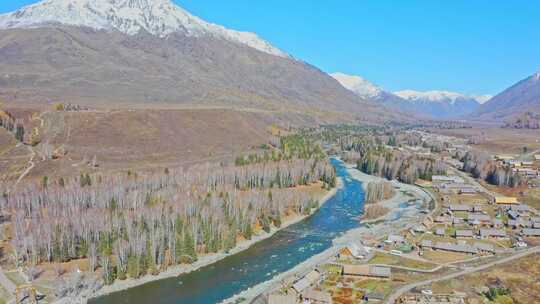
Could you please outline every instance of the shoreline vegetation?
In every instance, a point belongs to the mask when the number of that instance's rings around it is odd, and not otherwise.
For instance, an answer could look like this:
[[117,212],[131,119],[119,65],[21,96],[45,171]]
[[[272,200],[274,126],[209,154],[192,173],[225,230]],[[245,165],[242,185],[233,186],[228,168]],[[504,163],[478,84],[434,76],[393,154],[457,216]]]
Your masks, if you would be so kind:
[[[228,299],[221,302],[221,304],[246,304],[261,295],[269,291],[274,290],[280,287],[282,282],[293,276],[305,274],[313,269],[329,260],[344,246],[359,239],[372,239],[378,236],[390,233],[398,229],[402,229],[414,225],[418,218],[419,210],[416,206],[409,206],[402,208],[400,205],[411,200],[411,195],[416,199],[422,201],[422,205],[428,205],[432,197],[416,186],[400,182],[394,180],[391,182],[396,190],[391,198],[377,203],[389,209],[390,212],[378,218],[367,221],[362,221],[362,224],[373,224],[368,227],[364,225],[354,229],[350,230],[333,241],[333,246],[301,263],[288,271],[277,275],[271,279],[246,290]],[[357,169],[354,165],[347,164],[347,170],[352,178],[362,182],[365,191],[368,183],[386,181],[384,178],[366,174]],[[386,222],[389,218],[391,222]]]
[[[341,180],[337,178],[336,187],[329,190],[319,199],[318,207],[309,215],[296,214],[289,217],[284,220],[280,228],[272,227],[270,232],[266,232],[262,230],[257,234],[253,236],[251,240],[244,240],[238,243],[236,247],[230,250],[229,253],[221,252],[200,257],[195,263],[191,264],[174,266],[156,275],[148,274],[140,278],[134,279],[130,278],[122,281],[116,281],[111,285],[106,285],[97,292],[86,298],[78,299],[80,303],[87,303],[92,300],[103,296],[137,287],[148,283],[178,276],[189,273],[210,265],[228,257],[236,254],[248,249],[257,243],[271,237],[276,233],[284,229],[302,221],[310,217],[330,199],[336,194],[337,190],[341,188],[342,184]],[[67,302],[60,301],[57,303],[72,303],[73,299],[66,298]]]
[[371,181],[364,187],[365,191],[365,203],[364,212],[362,216],[361,215],[361,220],[374,220],[383,217],[390,212],[390,208],[384,207],[384,202],[393,198],[397,195],[397,194],[391,182],[383,180],[379,181]]

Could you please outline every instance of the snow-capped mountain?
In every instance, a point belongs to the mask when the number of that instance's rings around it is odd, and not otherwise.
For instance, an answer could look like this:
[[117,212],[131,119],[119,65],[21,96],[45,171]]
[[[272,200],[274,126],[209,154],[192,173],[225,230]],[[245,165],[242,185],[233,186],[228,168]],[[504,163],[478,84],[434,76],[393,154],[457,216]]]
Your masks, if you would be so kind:
[[222,26],[206,22],[198,17],[192,15],[169,0],[45,0],[38,3],[24,7],[12,13],[0,15],[0,29],[21,28],[32,28],[55,24],[60,24],[92,28],[98,30],[116,30],[129,35],[134,35],[142,31],[164,38],[173,33],[180,32],[188,36],[199,36],[208,35],[243,44],[269,54],[286,57],[285,53],[260,38],[254,33],[229,30]]
[[487,95],[476,97],[463,95],[458,93],[443,91],[434,91],[422,92],[411,90],[406,90],[392,93],[387,91],[365,79],[359,76],[354,76],[341,73],[334,73],[330,75],[337,80],[340,84],[360,97],[374,101],[384,105],[389,108],[394,108],[404,112],[408,112],[423,116],[427,116],[444,119],[457,118],[465,115],[471,113],[479,107],[480,103],[488,100],[492,97]]
[[383,91],[380,87],[359,76],[348,75],[343,73],[338,72],[338,73],[329,74],[343,86],[356,94],[361,97],[368,98],[376,98],[381,95]]
[[402,91],[394,92],[394,94],[400,97],[413,102],[435,102],[453,104],[457,102],[474,100],[475,102],[480,103],[479,99],[484,100],[487,98],[491,98],[487,94],[479,97],[475,96],[467,96],[459,93],[446,91],[427,91],[423,92],[412,90],[404,90]]
[[363,99],[369,100],[382,105],[388,108],[395,109],[404,112],[409,112],[417,114],[424,115],[424,113],[416,111],[416,109],[407,101],[391,93],[386,91],[377,85],[362,77],[358,76],[345,74],[338,72],[329,74],[344,87]]
[[481,104],[483,104],[487,102],[492,98],[493,98],[493,95],[489,95],[487,94],[485,95],[480,95],[475,97],[476,100]]
[[393,115],[377,105],[361,99],[337,83],[334,79],[307,63],[290,57],[253,34],[229,30],[219,25],[211,24],[193,16],[168,0],[46,0],[0,16],[0,99],[15,103],[47,103],[51,101],[73,103],[90,106],[99,105],[139,106],[178,105],[185,107],[216,106],[228,108],[281,109],[302,113],[337,112],[359,119],[375,121]]
[[402,91],[394,92],[394,94],[414,104],[418,108],[434,117],[443,118],[458,118],[469,114],[475,111],[479,107],[481,103],[478,99],[483,101],[490,98],[485,95],[480,97],[474,96],[469,96],[455,92],[443,91],[429,91],[423,92],[411,90],[404,90]]

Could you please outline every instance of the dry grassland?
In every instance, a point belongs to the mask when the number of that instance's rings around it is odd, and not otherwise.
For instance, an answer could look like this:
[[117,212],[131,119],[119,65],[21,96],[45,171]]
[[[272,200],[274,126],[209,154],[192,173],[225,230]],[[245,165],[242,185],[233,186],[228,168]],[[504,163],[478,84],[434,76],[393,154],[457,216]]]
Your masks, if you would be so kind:
[[435,293],[448,293],[454,291],[466,292],[470,300],[476,300],[476,303],[484,303],[484,297],[478,294],[479,287],[502,286],[510,289],[512,297],[515,303],[540,303],[540,285],[538,281],[540,277],[540,263],[539,261],[540,255],[536,254],[528,257],[523,258],[495,268],[481,272],[468,275],[454,279],[433,284],[432,288]]

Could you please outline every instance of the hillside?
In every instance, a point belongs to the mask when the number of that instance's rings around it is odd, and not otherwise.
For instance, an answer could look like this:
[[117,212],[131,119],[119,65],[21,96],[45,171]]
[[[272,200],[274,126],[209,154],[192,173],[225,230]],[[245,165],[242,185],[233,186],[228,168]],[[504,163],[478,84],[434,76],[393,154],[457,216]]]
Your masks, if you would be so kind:
[[0,16],[0,69],[2,73],[0,80],[0,97],[13,104],[32,103],[68,102],[87,105],[145,107],[206,107],[225,106],[229,108],[250,108],[277,111],[301,110],[314,113],[324,111],[348,113],[352,116],[359,112],[359,119],[374,120],[388,119],[387,111],[356,96],[342,87],[333,79],[313,66],[293,58],[251,33],[236,32],[204,21],[189,14],[168,0],[116,2],[108,0],[90,2],[86,0],[54,0],[41,2],[13,13]]
[[484,104],[475,112],[470,117],[474,119],[504,121],[511,120],[518,116],[522,115],[527,112],[540,113],[540,72],[535,73],[535,74],[520,81],[514,85],[500,93]]
[[506,121],[504,125],[505,128],[526,129],[540,129],[540,114],[535,114],[530,112],[526,112],[520,115],[516,115],[514,119]]

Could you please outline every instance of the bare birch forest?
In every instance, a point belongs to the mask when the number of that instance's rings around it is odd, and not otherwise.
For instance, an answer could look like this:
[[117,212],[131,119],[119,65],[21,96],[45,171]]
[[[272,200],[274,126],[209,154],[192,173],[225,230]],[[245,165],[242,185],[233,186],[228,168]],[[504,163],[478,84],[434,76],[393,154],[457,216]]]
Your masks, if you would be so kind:
[[367,184],[365,198],[365,204],[374,204],[384,200],[390,199],[394,196],[395,192],[394,188],[391,182],[385,181],[376,181],[374,182],[370,182]]
[[28,275],[33,276],[38,265],[44,262],[57,264],[75,259],[87,258],[91,272],[101,268],[106,283],[112,283],[116,278],[137,277],[149,273],[157,273],[172,265],[194,262],[200,254],[213,253],[233,249],[240,238],[251,239],[255,228],[259,227],[266,231],[280,226],[284,215],[292,213],[309,214],[320,203],[305,192],[297,191],[295,187],[322,181],[325,187],[332,187],[335,183],[335,170],[325,159],[315,158],[310,154],[300,158],[297,153],[289,153],[286,160],[271,161],[235,166],[225,166],[217,164],[198,165],[187,170],[177,169],[166,169],[159,172],[108,174],[83,174],[76,178],[45,179],[40,182],[26,183],[25,187],[9,194],[4,190],[0,202],[3,214],[9,214],[12,225],[11,247],[15,264],[28,268]]

